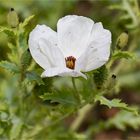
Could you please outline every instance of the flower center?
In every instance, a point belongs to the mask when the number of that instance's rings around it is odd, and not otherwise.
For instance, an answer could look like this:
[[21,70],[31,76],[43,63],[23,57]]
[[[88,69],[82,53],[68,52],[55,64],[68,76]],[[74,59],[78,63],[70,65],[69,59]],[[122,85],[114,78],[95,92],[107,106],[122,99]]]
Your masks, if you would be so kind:
[[74,56],[70,56],[65,58],[66,66],[67,67],[71,69],[74,69],[75,68],[75,64],[76,58],[72,57]]

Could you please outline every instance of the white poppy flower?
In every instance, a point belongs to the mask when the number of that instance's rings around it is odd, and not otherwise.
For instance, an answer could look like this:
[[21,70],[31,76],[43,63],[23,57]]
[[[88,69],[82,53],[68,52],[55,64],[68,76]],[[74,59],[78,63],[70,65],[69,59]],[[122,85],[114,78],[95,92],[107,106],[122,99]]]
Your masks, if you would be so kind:
[[81,72],[87,72],[98,68],[104,64],[108,61],[110,55],[111,33],[110,31],[103,28],[102,23],[95,23],[90,19],[86,17],[73,15],[69,15],[64,17],[60,19],[59,20],[57,24],[57,32],[53,31],[52,29],[45,25],[37,25],[34,30],[30,33],[29,38],[29,48],[32,56],[37,63],[45,70],[42,74],[41,76],[44,77],[50,77],[58,75],[59,76],[69,76],[76,77],[81,76],[85,78],[86,78],[86,75]]

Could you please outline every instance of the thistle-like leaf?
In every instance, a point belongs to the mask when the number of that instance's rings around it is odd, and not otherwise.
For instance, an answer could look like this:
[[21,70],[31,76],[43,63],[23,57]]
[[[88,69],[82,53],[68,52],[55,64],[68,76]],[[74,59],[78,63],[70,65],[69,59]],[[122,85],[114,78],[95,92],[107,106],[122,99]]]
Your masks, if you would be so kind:
[[131,53],[127,51],[117,51],[112,55],[112,59],[115,60],[124,58],[127,59],[133,59],[134,58],[134,54]]
[[27,50],[22,54],[21,59],[21,64],[24,69],[25,69],[30,65],[31,61],[31,56],[28,50]]
[[0,26],[0,32],[4,32],[7,36],[8,34],[8,37],[14,38],[16,34],[13,29],[5,27]]
[[1,61],[0,63],[0,67],[1,67],[10,71],[14,73],[19,73],[20,70],[19,69],[17,65],[13,63],[6,61]]
[[20,27],[22,27],[24,29],[34,17],[34,15],[30,16],[23,21],[23,23],[20,23]]
[[26,73],[26,77],[29,82],[35,81],[39,84],[38,85],[44,84],[44,83],[41,78],[36,72],[32,71],[27,71]]
[[119,129],[124,131],[125,129],[126,131],[127,126],[131,127],[136,130],[139,129],[140,125],[140,117],[133,114],[133,113],[126,111],[120,111],[119,113],[112,118],[107,121],[106,124],[107,127],[117,127]]
[[99,101],[101,105],[105,105],[109,107],[110,108],[115,107],[120,108],[126,110],[130,112],[132,112],[136,115],[138,115],[138,113],[137,108],[130,107],[126,104],[122,102],[121,101],[120,99],[116,99],[110,100],[102,96],[98,95],[96,95],[95,98],[95,102]]

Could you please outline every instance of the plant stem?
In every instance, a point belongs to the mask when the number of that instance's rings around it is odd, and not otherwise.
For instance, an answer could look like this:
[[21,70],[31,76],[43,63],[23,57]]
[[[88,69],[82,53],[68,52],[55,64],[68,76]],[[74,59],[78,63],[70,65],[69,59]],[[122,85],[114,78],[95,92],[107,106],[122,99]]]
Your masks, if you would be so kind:
[[93,105],[89,104],[86,105],[78,111],[78,115],[74,121],[73,122],[70,129],[73,131],[74,131],[78,130],[80,126],[85,118],[88,112],[92,109]]
[[75,91],[73,94],[78,103],[80,103],[80,96],[76,87],[75,80],[72,76],[72,81],[73,87]]

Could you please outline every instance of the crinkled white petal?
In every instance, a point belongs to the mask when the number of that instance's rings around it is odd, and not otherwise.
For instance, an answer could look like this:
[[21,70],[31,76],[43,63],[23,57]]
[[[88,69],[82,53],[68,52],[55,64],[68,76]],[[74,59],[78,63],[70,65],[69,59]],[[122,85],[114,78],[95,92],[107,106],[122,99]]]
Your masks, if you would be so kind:
[[80,56],[86,49],[88,45],[88,41],[91,33],[92,27],[94,23],[91,19],[82,16],[70,15],[68,16],[66,16],[60,19],[59,20],[57,24],[58,40],[58,42],[59,46],[63,53],[65,57],[72,56],[74,56],[76,58],[80,57]]
[[59,65],[64,65],[64,57],[60,50],[57,46],[57,35],[55,31],[54,31],[50,28],[44,25],[37,25],[34,30],[30,33],[29,38],[29,47],[31,54],[34,59],[41,67],[45,69]]
[[110,54],[111,37],[111,32],[108,30],[104,29],[101,23],[96,23],[95,25],[94,23],[89,41],[88,47],[86,51],[77,59],[76,64],[76,69],[85,72],[93,70],[100,67],[101,66],[107,62],[109,58]]
[[59,76],[63,76],[61,77],[66,76],[79,77],[80,76],[86,79],[87,79],[86,75],[85,75],[79,71],[72,70],[65,67],[57,67],[53,68],[49,68],[42,73],[41,77],[48,77]]
[[49,44],[50,42],[43,39],[40,39],[39,43],[40,49],[42,52],[46,57],[48,62],[49,62],[50,66],[51,67],[55,67],[59,66],[64,67],[65,65],[65,59],[62,52],[61,51],[57,46],[53,47],[55,46],[51,46],[51,44]]

